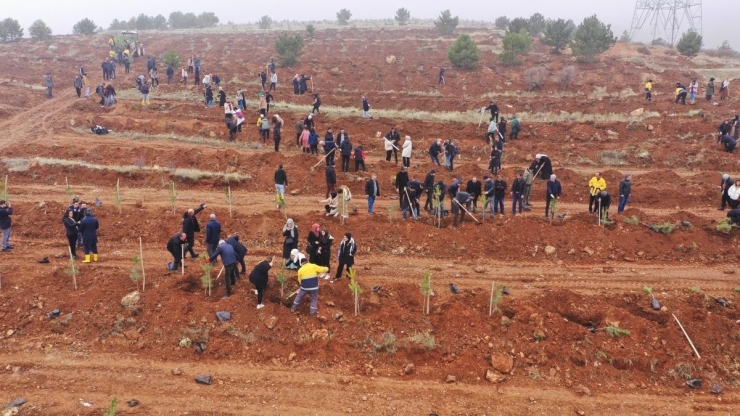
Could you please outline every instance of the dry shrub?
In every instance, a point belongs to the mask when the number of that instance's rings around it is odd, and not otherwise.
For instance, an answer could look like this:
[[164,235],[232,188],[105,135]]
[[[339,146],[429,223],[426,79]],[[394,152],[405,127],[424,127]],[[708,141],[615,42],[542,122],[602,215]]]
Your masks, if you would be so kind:
[[533,67],[528,69],[524,71],[525,78],[527,85],[529,91],[538,90],[542,89],[544,85],[545,80],[548,74],[547,68],[543,67]]
[[561,86],[564,91],[568,88],[575,79],[576,71],[575,67],[571,65],[566,67],[562,69],[552,78],[554,82]]

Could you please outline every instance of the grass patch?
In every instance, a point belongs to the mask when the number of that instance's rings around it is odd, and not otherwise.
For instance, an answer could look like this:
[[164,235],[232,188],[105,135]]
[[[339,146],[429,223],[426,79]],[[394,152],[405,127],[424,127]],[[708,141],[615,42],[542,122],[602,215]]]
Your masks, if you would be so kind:
[[626,223],[632,225],[639,225],[639,219],[637,215],[634,215],[630,217],[626,217],[622,220]]
[[426,350],[430,350],[434,349],[436,345],[435,341],[435,337],[427,331],[423,332],[417,332],[413,335],[408,337],[409,341],[417,344],[423,346]]
[[723,218],[723,219],[719,221],[716,225],[716,229],[721,232],[728,233],[732,230],[733,226],[732,222],[727,218]]
[[605,331],[609,336],[613,338],[617,338],[623,336],[629,336],[631,332],[630,331],[626,329],[620,328],[614,325],[611,325],[607,327],[606,326]]
[[180,168],[170,169],[166,167],[152,166],[124,165],[105,165],[85,162],[80,160],[57,159],[53,158],[36,157],[34,158],[1,158],[2,162],[5,163],[9,171],[28,171],[33,163],[40,165],[68,167],[82,167],[94,170],[108,170],[120,173],[129,173],[142,170],[143,171],[165,173],[175,176],[188,179],[197,180],[203,178],[215,178],[222,177],[226,182],[233,181],[241,181],[251,179],[251,175],[236,173],[223,173],[219,172]]
[[693,374],[696,370],[695,366],[686,362],[682,362],[675,365],[673,369],[668,372],[668,375],[675,380],[687,380],[693,377]]
[[[625,113],[587,114],[580,113],[554,112],[535,113],[521,112],[517,113],[520,119],[529,123],[552,123],[572,121],[577,122],[626,122],[661,117],[660,112],[644,112],[639,118],[634,118]],[[375,118],[383,118],[417,120],[439,122],[478,123],[480,116],[480,109],[463,112],[437,112],[409,109],[373,109],[372,113]],[[343,107],[322,105],[322,113],[329,117],[361,117],[361,107]],[[195,95],[189,90],[183,90],[172,93],[157,94],[154,99],[190,101],[202,104],[203,96]],[[303,114],[310,110],[309,105],[277,101],[273,101],[271,105],[271,111],[278,112],[286,112]],[[127,100],[140,100],[140,94],[135,90],[122,90],[116,98]],[[247,100],[247,105],[252,108],[257,107],[259,103],[255,100]]]
[[376,343],[372,338],[368,340],[374,354],[384,352],[392,355],[396,352],[398,348],[396,336],[390,331],[387,331],[382,334],[380,341]]
[[612,165],[610,166],[619,165],[625,165],[624,159],[628,156],[626,152],[622,150],[603,150],[600,155],[601,160],[604,165]]
[[655,224],[652,226],[661,233],[665,235],[672,234],[675,230],[675,224],[669,222],[665,222],[667,223]]

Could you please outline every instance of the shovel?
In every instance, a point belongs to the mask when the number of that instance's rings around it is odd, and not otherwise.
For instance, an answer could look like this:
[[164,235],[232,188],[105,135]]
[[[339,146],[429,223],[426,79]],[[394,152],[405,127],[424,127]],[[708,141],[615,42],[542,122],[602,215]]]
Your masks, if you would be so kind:
[[310,171],[313,172],[318,165],[319,165],[326,160],[326,158],[336,150],[336,148],[334,148],[326,154],[321,160],[310,168]]
[[470,216],[477,224],[478,225],[482,225],[482,223],[481,222],[477,220],[477,218],[464,207],[458,200],[453,198],[453,200],[458,206],[464,210],[466,214]]
[[404,191],[407,197],[408,205],[409,209],[411,212],[414,219],[415,220],[419,219],[418,218],[413,208],[413,203],[409,196],[407,188],[404,188]]

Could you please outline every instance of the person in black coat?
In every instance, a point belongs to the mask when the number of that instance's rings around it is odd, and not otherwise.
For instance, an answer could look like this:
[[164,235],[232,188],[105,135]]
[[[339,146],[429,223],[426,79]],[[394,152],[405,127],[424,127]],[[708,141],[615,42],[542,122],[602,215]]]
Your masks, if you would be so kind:
[[491,121],[495,120],[498,124],[499,118],[499,108],[497,104],[492,100],[490,100],[488,106],[484,108],[484,111],[489,110],[491,115],[490,120]]
[[186,233],[182,232],[178,232],[169,239],[166,247],[168,252],[173,255],[173,265],[172,270],[178,270],[182,263],[182,256],[183,252],[182,247],[187,245],[187,237]]
[[357,250],[357,247],[355,241],[352,237],[351,233],[346,233],[339,245],[338,256],[338,268],[334,279],[336,280],[341,278],[344,267],[347,266],[347,273],[349,273],[351,268],[354,266],[354,256]]
[[298,248],[298,244],[299,232],[298,227],[295,225],[294,220],[289,218],[283,228],[282,233],[284,237],[283,248],[283,258],[287,264],[288,259],[290,258],[290,254],[291,250]]
[[405,193],[404,189],[408,186],[409,178],[406,166],[402,166],[400,172],[397,173],[395,181],[395,186],[397,191],[399,195],[399,203]]
[[220,107],[224,107],[226,100],[226,94],[220,86],[219,89],[219,105]]
[[85,218],[80,222],[79,229],[83,239],[83,245],[85,256],[83,263],[90,263],[90,253],[92,251],[93,261],[98,261],[97,238],[97,234],[99,227],[99,222],[93,215],[92,210],[88,209],[84,212]]
[[249,278],[250,283],[254,284],[257,291],[257,309],[260,309],[264,307],[263,300],[263,295],[266,288],[267,288],[269,276],[269,271],[273,265],[272,260],[264,260],[256,265],[250,273]]
[[341,141],[339,145],[339,149],[342,160],[342,172],[349,172],[350,160],[353,148],[353,146],[348,137]]
[[315,264],[326,267],[330,269],[331,248],[333,243],[334,238],[332,237],[327,229],[322,229],[319,234],[318,243],[318,247],[316,253],[317,257],[317,261]]
[[729,218],[732,224],[739,225],[740,225],[740,209],[731,209],[727,214],[727,218]]
[[432,198],[435,181],[436,170],[432,168],[427,174],[424,181],[423,186],[426,191],[427,197],[424,207],[425,210],[431,211],[433,207]]
[[481,182],[477,180],[477,177],[474,177],[466,183],[466,191],[469,193],[472,200],[473,209],[473,213],[477,213],[477,205],[478,199],[482,193],[482,186]]
[[334,166],[335,166],[335,162],[332,160],[326,168],[325,172],[325,176],[327,185],[326,198],[328,198],[331,192],[333,192],[336,186],[337,180],[336,174]]
[[400,139],[400,135],[397,130],[395,126],[394,126],[385,137],[388,141],[392,142],[393,146],[393,150],[386,150],[386,161],[390,162],[391,158],[391,154],[393,154],[396,165],[398,162],[398,152]]
[[174,74],[174,68],[170,65],[169,65],[166,70],[167,80],[167,84],[170,84],[173,78]]
[[304,95],[308,89],[307,86],[307,80],[308,80],[312,79],[302,74],[300,75],[299,86],[299,93],[300,95]]
[[601,191],[597,198],[597,204],[600,208],[599,216],[604,220],[608,220],[608,213],[611,202],[611,195],[606,191]]
[[534,171],[536,174],[539,170],[539,177],[544,180],[548,180],[553,173],[552,165],[551,161],[547,155],[541,154],[537,154],[535,157],[535,162],[538,162]]
[[188,209],[183,215],[182,232],[186,234],[188,245],[186,249],[190,254],[192,258],[197,258],[198,254],[194,252],[194,234],[200,231],[200,229],[196,215],[202,211],[206,207],[206,203],[201,203],[198,209]]
[[66,236],[68,240],[69,246],[73,260],[77,258],[76,251],[76,243],[79,231],[78,228],[78,221],[75,220],[75,212],[72,210],[68,210],[65,217],[63,219],[63,223],[65,227]]
[[241,274],[245,274],[246,272],[245,257],[248,253],[248,249],[239,241],[239,235],[236,233],[227,240],[226,239],[226,243],[232,246],[237,257],[237,261],[241,267]]

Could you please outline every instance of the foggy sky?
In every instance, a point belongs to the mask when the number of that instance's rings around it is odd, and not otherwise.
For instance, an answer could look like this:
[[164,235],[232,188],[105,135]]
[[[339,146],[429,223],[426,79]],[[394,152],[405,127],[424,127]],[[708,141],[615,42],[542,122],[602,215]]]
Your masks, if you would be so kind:
[[[217,0],[205,1],[184,0],[168,2],[144,0],[106,1],[74,0],[40,0],[12,1],[8,0],[0,12],[0,18],[10,17],[17,19],[28,35],[28,28],[34,20],[41,19],[51,27],[54,34],[70,34],[75,23],[84,18],[90,18],[98,25],[106,29],[113,19],[126,20],[141,13],[153,16],[161,13],[167,18],[172,11],[192,12],[196,14],[206,11],[215,13],[222,22],[247,23],[256,21],[263,15],[268,15],[275,20],[334,20],[336,11],[347,7],[356,19],[369,19],[392,18],[399,7],[405,7],[410,10],[412,18],[436,18],[440,11],[449,8],[453,14],[463,19],[492,21],[502,15],[512,17],[528,17],[537,11],[547,18],[573,19],[578,24],[585,17],[595,14],[603,21],[612,25],[613,31],[617,37],[625,30],[630,30],[636,0],[521,0],[517,1],[483,0],[465,1],[463,5],[447,0],[373,0],[369,1],[325,0],[316,1],[298,0],[269,0],[257,3],[263,7],[256,7],[253,1],[241,2]],[[740,50],[740,29],[736,17],[740,10],[739,0],[703,0],[703,34],[706,47],[716,47],[724,40],[728,40],[735,49]],[[650,31],[646,26],[636,40],[648,41],[652,39]]]

